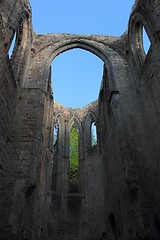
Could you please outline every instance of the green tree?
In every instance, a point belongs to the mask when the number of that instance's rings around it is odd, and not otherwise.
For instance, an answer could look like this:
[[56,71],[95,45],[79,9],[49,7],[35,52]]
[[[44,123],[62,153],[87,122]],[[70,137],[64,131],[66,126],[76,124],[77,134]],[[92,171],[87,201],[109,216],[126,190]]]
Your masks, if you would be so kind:
[[[74,124],[70,132],[70,192],[78,192],[78,172],[79,158],[79,154],[78,143],[79,133],[75,125]],[[96,125],[94,121],[91,126],[91,142],[92,146],[96,145],[97,143]]]
[[70,192],[78,192],[78,168],[79,160],[78,143],[78,138],[79,134],[77,129],[76,126],[73,126],[70,132]]

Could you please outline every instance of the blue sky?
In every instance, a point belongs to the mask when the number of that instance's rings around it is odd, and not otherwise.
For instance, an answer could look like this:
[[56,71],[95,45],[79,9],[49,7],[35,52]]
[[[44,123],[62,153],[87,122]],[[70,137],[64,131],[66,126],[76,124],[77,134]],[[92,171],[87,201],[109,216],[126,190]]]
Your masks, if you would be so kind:
[[[87,34],[98,34],[116,36],[121,36],[127,29],[128,22],[131,9],[134,3],[134,0],[125,0],[121,1],[117,0],[91,0],[82,0],[78,2],[71,0],[66,1],[62,0],[57,1],[51,0],[42,1],[40,0],[30,0],[33,14],[33,28],[36,33],[64,33]],[[97,99],[102,77],[103,63],[100,59],[91,53],[80,49],[74,49],[61,54],[55,58],[52,64],[52,72],[53,92],[55,100],[68,107],[82,107]]]
[[31,5],[33,12],[33,23],[35,32],[40,33],[74,33],[95,34],[99,34],[120,36],[127,28],[130,12],[134,2],[134,0],[121,0],[123,1],[115,0],[82,0],[78,2],[74,0],[67,0],[69,1],[61,0],[57,1],[51,0],[41,1],[43,0],[30,0]]

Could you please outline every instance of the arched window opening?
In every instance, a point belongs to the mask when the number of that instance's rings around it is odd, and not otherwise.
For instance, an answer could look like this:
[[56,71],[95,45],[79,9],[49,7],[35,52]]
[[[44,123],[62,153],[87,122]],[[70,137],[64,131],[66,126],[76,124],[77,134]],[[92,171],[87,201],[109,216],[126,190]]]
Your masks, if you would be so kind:
[[56,144],[58,140],[59,130],[59,125],[57,120],[54,125],[53,134],[53,145],[57,145]]
[[71,129],[70,133],[69,146],[70,169],[70,175],[69,188],[69,192],[72,193],[77,193],[78,191],[78,176],[79,158],[79,149],[78,145],[79,133],[77,128],[75,124],[74,124]]
[[109,218],[110,225],[114,236],[115,236],[115,239],[117,239],[117,230],[115,216],[113,213],[110,213]]
[[137,13],[132,15],[130,21],[129,34],[130,34],[129,38],[131,45],[132,51],[134,55],[137,67],[140,72],[141,70],[142,65],[143,67],[147,55],[150,47],[151,46],[151,42],[148,33],[148,29],[145,23],[145,21],[144,16],[139,13]]
[[96,146],[97,144],[97,128],[95,120],[93,123],[92,121],[91,128],[91,146]]
[[147,55],[148,52],[151,44],[150,40],[146,31],[144,27],[142,28],[143,40],[143,46],[145,54]]
[[51,68],[52,87],[55,101],[58,102],[64,106],[74,108],[81,108],[98,99],[99,91],[101,83],[103,71],[103,61],[95,55],[88,51],[76,48],[62,53],[55,58],[52,63]]
[[8,54],[9,54],[9,59],[11,59],[14,49],[16,41],[17,35],[16,31],[15,33],[12,40]]

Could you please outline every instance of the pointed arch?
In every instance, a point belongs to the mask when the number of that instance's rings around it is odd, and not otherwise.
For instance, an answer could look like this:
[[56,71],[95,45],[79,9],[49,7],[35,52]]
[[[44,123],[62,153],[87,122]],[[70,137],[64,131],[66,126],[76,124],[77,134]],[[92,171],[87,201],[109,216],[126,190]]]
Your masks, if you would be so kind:
[[149,42],[150,40],[150,44],[149,48],[151,47],[152,43],[152,37],[150,24],[145,18],[142,13],[138,12],[133,12],[130,18],[129,25],[129,41],[131,50],[134,56],[137,68],[140,70],[143,65],[146,58],[145,47],[144,48],[143,37],[143,32],[146,32],[148,39]]
[[[46,42],[44,37],[44,43],[40,49],[34,53],[33,59],[31,60],[34,60],[31,69],[33,68],[36,69],[37,73],[37,78],[42,78],[42,75],[44,80],[43,84],[38,85],[39,88],[43,89],[44,92],[47,92],[48,86],[48,81],[50,78],[50,67],[53,60],[60,54],[66,51],[77,48],[85,50],[95,55],[100,58],[103,62],[107,64],[107,69],[108,75],[111,79],[114,75],[113,70],[113,66],[114,64],[111,59],[110,54],[114,50],[115,54],[119,55],[119,51],[118,53],[113,47],[108,44],[104,42],[103,42],[101,38],[93,39],[91,35],[91,37],[86,35],[82,36],[83,35],[66,34],[68,35],[62,34],[56,34],[54,35],[48,35],[48,41]],[[29,73],[25,86],[28,87],[35,87],[36,82],[31,81],[32,77]],[[42,62],[38,62],[39,63],[37,66],[37,62],[40,56],[44,56],[43,60]],[[43,73],[42,71],[43,68]]]
[[58,121],[61,126],[63,126],[64,122],[64,117],[62,113],[57,113],[54,118],[55,121]]
[[[29,47],[32,40],[32,36],[31,19],[31,13],[26,9],[25,9],[20,18],[14,31],[12,38],[11,37],[10,41],[7,46],[8,52],[9,57],[14,75],[17,80],[17,83],[21,85],[22,83],[23,76],[22,75],[26,74],[27,71],[29,66],[29,51],[30,51]],[[22,67],[23,64],[23,69]]]
[[51,48],[53,44],[54,43],[52,43],[48,45],[43,47],[40,51],[44,51],[46,48],[50,48],[53,49],[48,59],[48,65],[50,65],[54,58],[59,55],[59,54],[72,49],[79,48],[88,51],[92,53],[98,57],[104,62],[106,62],[108,59],[107,55],[102,49],[97,46],[97,42],[95,40],[95,43],[88,42],[88,41],[87,37],[86,40],[80,39],[78,39],[78,35],[74,37],[76,38],[75,39],[71,37],[71,39],[66,39],[64,43],[64,41],[56,47],[55,48]]
[[[76,125],[79,132],[79,136],[78,140],[79,144],[79,158],[81,158],[82,154],[82,126],[81,122],[78,118],[78,117],[74,115],[75,116],[72,116],[68,123],[68,126],[67,131],[68,131],[67,135],[69,136],[69,131],[70,133],[72,126],[75,124]],[[69,145],[68,141],[66,141],[66,144]],[[67,139],[69,139],[68,136]]]
[[81,156],[82,134],[81,122],[80,121],[76,115],[73,115],[69,121],[67,127],[67,136],[66,142],[68,146],[67,148],[68,150],[68,160],[69,158],[68,164],[69,168],[68,181],[68,189],[69,193],[78,193],[79,191],[79,182],[80,178],[79,173],[79,164]]
[[73,117],[72,115],[72,117],[68,123],[68,128],[70,132],[71,129],[73,124],[77,124],[76,125],[78,128],[79,132],[81,132],[81,124],[79,119],[74,115]]
[[90,146],[88,147],[90,148],[96,146],[97,146],[98,142],[98,137],[97,118],[95,114],[93,112],[89,111],[86,116],[85,123],[86,140],[86,147]]
[[[90,52],[79,48],[68,50],[60,54],[54,58],[51,64],[51,80],[52,90],[54,94],[54,99],[64,106],[70,108],[82,108],[92,102],[98,99],[99,91],[102,79],[103,71],[103,61],[98,57],[94,54]],[[87,94],[89,90],[90,94]]]

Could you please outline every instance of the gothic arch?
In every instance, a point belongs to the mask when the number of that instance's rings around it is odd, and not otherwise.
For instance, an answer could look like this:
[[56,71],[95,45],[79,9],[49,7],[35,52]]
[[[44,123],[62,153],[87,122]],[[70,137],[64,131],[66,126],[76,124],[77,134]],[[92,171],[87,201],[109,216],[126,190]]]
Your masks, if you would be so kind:
[[48,69],[51,64],[52,61],[54,61],[54,57],[55,58],[60,54],[66,51],[77,48],[85,50],[95,55],[103,61],[105,65],[107,70],[107,74],[110,79],[113,74],[113,67],[111,62],[108,58],[107,53],[105,53],[99,46],[98,48],[96,41],[95,44],[92,43],[88,43],[86,39],[86,41],[82,40],[67,40],[66,43],[61,44],[52,51],[47,61],[46,66],[46,70]]
[[55,119],[60,119],[62,121],[64,117],[63,117],[62,113],[57,113],[54,118]]
[[98,129],[97,117],[96,116],[93,112],[89,111],[86,116],[85,121],[85,127],[84,131],[86,134],[86,139],[85,137],[86,141],[86,147],[90,146],[89,147],[89,148],[92,147],[91,140],[91,126],[94,121],[96,124],[96,128]]
[[62,114],[63,113],[59,113],[55,115],[57,116],[54,117],[54,119],[53,123],[55,123],[57,120],[59,124],[59,128],[64,131],[65,126],[65,122],[64,117]]
[[50,55],[48,59],[48,61],[49,65],[50,65],[54,58],[60,54],[68,50],[74,49],[75,48],[79,48],[88,51],[92,53],[98,57],[104,62],[108,60],[106,53],[100,48],[97,45],[96,47],[97,43],[93,44],[94,43],[90,43],[86,42],[88,41],[86,38],[86,41],[82,40],[72,39],[74,40],[66,40],[66,43],[61,44],[54,49],[53,50]]
[[71,50],[77,48],[85,50],[95,55],[99,58],[105,63],[107,64],[108,68],[108,73],[112,72],[112,68],[111,63],[108,58],[107,54],[99,47],[98,48],[96,41],[95,44],[86,42],[88,41],[86,38],[86,41],[82,40],[76,40],[72,39],[74,40],[66,40],[66,43],[61,44],[55,48],[53,50],[48,58],[46,65],[46,69],[48,69],[49,68],[51,64],[54,59],[55,58],[60,54],[66,51]]
[[78,128],[78,129],[81,134],[81,124],[79,120],[76,116],[74,116],[69,120],[68,125],[68,130],[70,131],[74,123],[75,123]]
[[66,152],[69,148],[69,135],[73,125],[75,124],[79,132],[79,140],[78,138],[79,142],[79,157],[81,157],[82,142],[81,138],[82,140],[82,129],[80,121],[76,116],[72,116],[67,125],[66,132],[67,136],[66,137]]
[[[93,38],[86,35],[86,36],[77,35],[69,34],[65,35],[61,34],[54,35],[56,36],[49,35],[45,39],[43,35],[41,41],[44,39],[44,43],[41,48],[34,52],[32,60],[32,66],[29,70],[29,73],[26,83],[24,83],[24,87],[36,87],[40,88],[45,92],[47,93],[48,80],[50,77],[50,70],[51,62],[54,61],[54,58],[65,51],[77,48],[85,50],[95,55],[99,58],[107,65],[107,69],[108,75],[111,79],[114,74],[113,73],[114,62],[113,64],[111,57],[110,59],[111,53],[111,52],[115,52],[115,54],[120,55],[115,50],[104,41],[102,43],[100,40],[96,39],[91,39]],[[32,72],[32,69],[34,69],[34,73],[37,74],[37,81],[36,79],[33,83],[33,76],[29,74]],[[39,80],[43,78],[43,83]]]
[[86,116],[85,121],[86,125],[85,123],[86,127],[90,122],[91,121],[96,121],[97,123],[97,118],[95,113],[91,111],[89,111]]
[[[80,178],[79,173],[80,169],[80,163],[82,147],[82,133],[81,124],[78,118],[74,115],[75,116],[72,116],[68,123],[66,130],[67,135],[66,138],[66,145],[68,152],[68,163],[69,171],[68,182],[69,192],[72,193],[74,192],[72,188],[73,187],[72,180],[73,180],[71,176],[71,170],[72,168],[70,164],[71,164],[70,151],[71,147],[70,142],[70,133],[72,130],[72,126],[73,128],[75,124],[78,134],[78,142],[76,142],[76,145],[78,145],[77,158],[75,159],[77,162],[77,174],[76,178],[77,183],[76,192],[78,193],[80,191],[79,186]],[[75,165],[75,160],[74,163]]]
[[144,16],[141,12],[133,12],[133,13],[130,18],[129,25],[129,32],[128,34],[129,38],[129,42],[131,50],[135,59],[136,65],[138,69],[139,70],[140,70],[145,60],[146,55],[145,54],[143,44],[143,35],[142,37],[143,31],[143,26],[146,31],[150,40],[151,44],[152,42],[152,38],[151,40],[152,33],[151,35],[151,30],[148,20],[147,22]]
[[[28,47],[31,42],[32,37],[31,24],[31,18],[30,14],[27,9],[22,13],[22,14],[17,25],[17,27],[14,31],[14,34],[12,35],[16,34],[16,39],[13,50],[12,55],[10,60],[11,60],[12,69],[15,77],[16,78],[18,83],[23,80],[19,80],[22,79],[23,79],[23,74],[24,74],[26,69],[22,70],[24,71],[22,74],[21,69],[24,61],[26,64],[26,68],[28,67],[29,63],[29,58],[28,60],[29,52],[27,54]],[[10,48],[10,46],[7,47]]]

